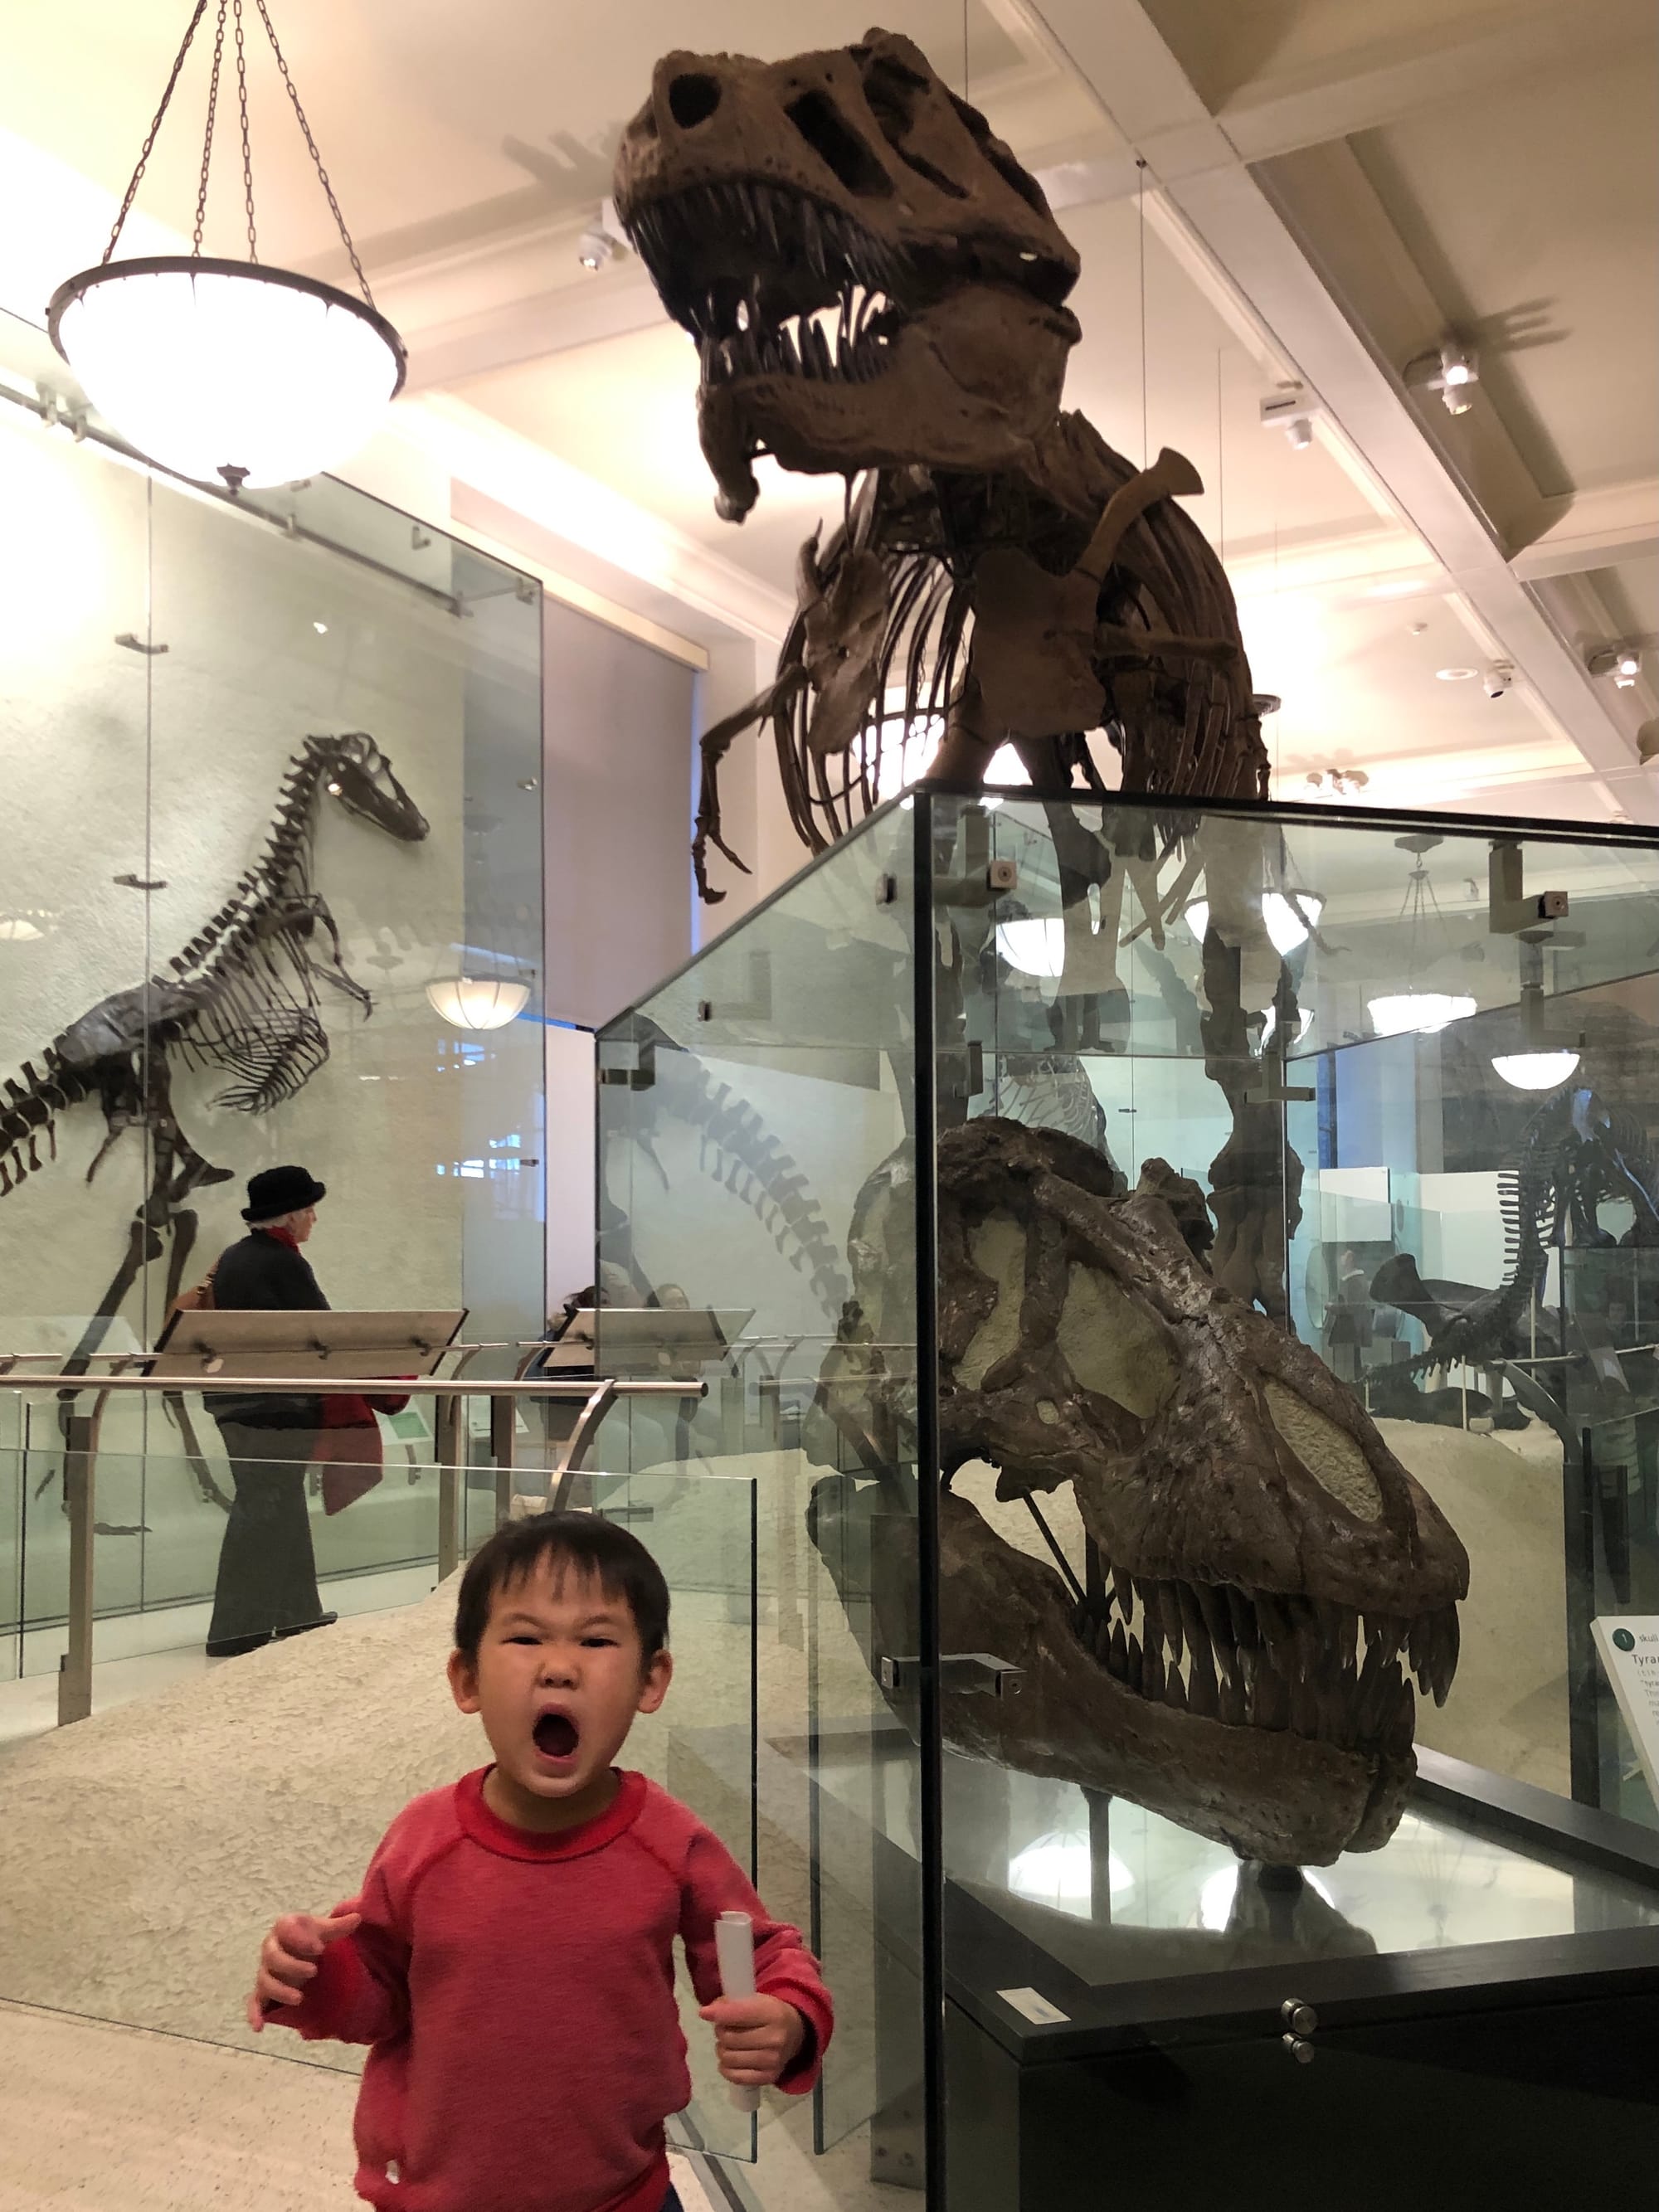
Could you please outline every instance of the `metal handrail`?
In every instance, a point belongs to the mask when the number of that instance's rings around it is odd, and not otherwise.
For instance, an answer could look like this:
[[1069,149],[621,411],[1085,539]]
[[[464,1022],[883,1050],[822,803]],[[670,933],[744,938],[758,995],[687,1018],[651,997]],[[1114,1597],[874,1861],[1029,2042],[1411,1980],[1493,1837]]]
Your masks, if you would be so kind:
[[[110,1398],[119,1394],[361,1395],[370,1394],[427,1397],[441,1401],[434,1419],[434,1445],[440,1473],[438,1567],[441,1580],[460,1563],[465,1407],[469,1398],[580,1401],[580,1411],[549,1479],[549,1504],[562,1506],[605,1415],[618,1398],[704,1398],[705,1379],[593,1377],[477,1380],[461,1375],[447,1377],[137,1375],[70,1373],[19,1376],[10,1370],[27,1355],[9,1355],[0,1369],[7,1388],[17,1392],[93,1399],[90,1412],[70,1412],[65,1421],[64,1478],[70,1533],[68,1649],[60,1663],[58,1707],[59,1726],[89,1716],[92,1706],[96,1461],[103,1417]],[[511,1404],[492,1403],[490,1437],[495,1467],[496,1524],[511,1516],[517,1435]],[[156,1354],[93,1355],[133,1363]]]

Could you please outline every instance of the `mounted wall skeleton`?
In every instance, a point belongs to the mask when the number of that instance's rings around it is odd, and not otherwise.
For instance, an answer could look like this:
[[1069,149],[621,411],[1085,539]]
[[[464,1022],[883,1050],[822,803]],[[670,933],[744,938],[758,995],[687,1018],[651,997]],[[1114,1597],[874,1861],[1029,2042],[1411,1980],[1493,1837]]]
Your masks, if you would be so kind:
[[297,1095],[329,1056],[319,986],[326,984],[368,1013],[372,996],[345,969],[338,928],[326,901],[313,886],[313,851],[318,813],[325,798],[405,844],[425,839],[429,827],[371,736],[362,732],[309,738],[288,764],[274,820],[259,857],[203,929],[148,982],[112,994],[62,1030],[15,1079],[0,1083],[0,1198],[56,1159],[58,1121],[80,1104],[96,1101],[107,1133],[87,1174],[88,1183],[124,1133],[137,1130],[149,1144],[149,1187],[131,1224],[127,1250],[74,1355],[78,1361],[95,1349],[146,1263],[169,1249],[165,1303],[177,1296],[197,1232],[198,1217],[189,1200],[196,1189],[230,1179],[232,1170],[209,1163],[182,1129],[173,1106],[173,1076],[179,1066],[222,1067],[231,1080],[215,1103],[242,1113],[262,1115]]

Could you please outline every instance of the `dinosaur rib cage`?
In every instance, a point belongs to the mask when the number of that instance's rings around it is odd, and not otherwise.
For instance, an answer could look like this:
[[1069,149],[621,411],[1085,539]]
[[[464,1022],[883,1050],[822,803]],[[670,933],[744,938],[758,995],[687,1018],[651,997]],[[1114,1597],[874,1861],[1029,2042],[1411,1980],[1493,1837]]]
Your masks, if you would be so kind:
[[[786,685],[770,714],[783,787],[793,824],[811,851],[820,853],[873,811],[884,781],[883,744],[896,722],[905,735],[919,724],[942,732],[969,663],[974,635],[974,564],[981,553],[1031,539],[1020,515],[945,514],[944,501],[921,530],[912,505],[901,529],[884,527],[884,477],[868,543],[888,570],[888,608],[871,710],[846,754],[818,755],[809,742],[814,698],[809,684]],[[1267,797],[1269,769],[1248,681],[1174,645],[1120,651],[1098,665],[1106,702],[1103,726],[1122,762],[1121,789],[1191,798]],[[1182,638],[1237,640],[1237,620],[1230,588],[1216,556],[1187,514],[1165,500],[1130,526],[1103,587],[1098,618],[1120,633],[1161,631]],[[1110,796],[1081,730],[1052,739],[1067,789],[1079,772],[1087,795]],[[1091,431],[1091,452],[1108,497],[1135,471]],[[805,671],[806,613],[798,610],[778,658],[778,675]],[[826,595],[848,550],[845,528],[830,538],[820,567]],[[1055,558],[1077,557],[1063,531]]]

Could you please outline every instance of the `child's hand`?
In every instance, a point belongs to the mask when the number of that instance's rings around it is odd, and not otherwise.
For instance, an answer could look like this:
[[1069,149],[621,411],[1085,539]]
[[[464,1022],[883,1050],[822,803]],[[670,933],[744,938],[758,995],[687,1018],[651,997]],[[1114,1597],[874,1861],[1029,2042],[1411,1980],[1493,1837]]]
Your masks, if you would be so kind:
[[728,2081],[738,2087],[763,2087],[774,2084],[799,2051],[805,2039],[805,2022],[794,2007],[778,1998],[759,1995],[745,1998],[721,1997],[701,2008],[700,2016],[714,2027],[720,2073]]
[[332,1917],[296,1912],[279,1917],[263,1942],[255,1985],[246,2007],[248,2023],[257,2032],[262,2030],[268,2011],[276,2005],[301,2003],[307,1984],[317,1974],[316,1962],[328,1945],[356,1929],[362,1916],[354,1913]]

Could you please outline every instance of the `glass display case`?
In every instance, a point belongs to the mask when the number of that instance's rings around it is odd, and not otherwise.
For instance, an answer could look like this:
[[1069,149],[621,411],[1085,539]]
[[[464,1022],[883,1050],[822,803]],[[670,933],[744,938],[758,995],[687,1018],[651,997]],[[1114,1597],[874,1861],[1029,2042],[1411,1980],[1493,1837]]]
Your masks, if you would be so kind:
[[925,785],[884,808],[599,1036],[599,1368],[682,1358],[697,1322],[709,1393],[677,1415],[613,1413],[594,1463],[671,1483],[734,1474],[756,1484],[756,1729],[684,1728],[671,1777],[757,1844],[762,1893],[811,1930],[841,2021],[811,2111],[768,2111],[740,2200],[766,2207],[929,2203],[939,2212],[1030,2212],[1139,2190],[1147,2201],[1282,2203],[1287,2172],[1352,2205],[1582,2201],[1636,2176],[1659,2143],[1650,2039],[1659,2020],[1659,1818],[1594,1655],[1591,1620],[1652,1605],[1659,1231],[1659,842],[1636,833],[1318,810],[957,794]]
[[[0,1354],[112,1355],[152,1346],[173,1302],[241,1233],[247,1176],[283,1162],[302,1162],[329,1188],[311,1256],[335,1305],[466,1304],[476,1339],[513,1337],[543,1319],[542,588],[533,578],[333,478],[231,498],[144,470],[87,419],[44,332],[0,314],[0,740],[10,817],[0,893]],[[100,1609],[167,1613],[210,1591],[229,1479],[212,1421],[124,1401],[106,1421],[112,1504],[100,1544]],[[58,1663],[67,1558],[59,1408],[0,1391],[0,1677]],[[430,1507],[388,1486],[357,1511],[327,1571],[404,1570],[429,1549]],[[432,1453],[406,1426],[387,1450]]]

